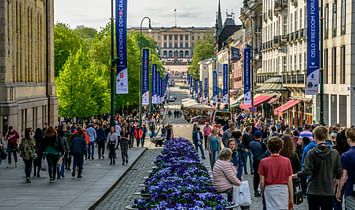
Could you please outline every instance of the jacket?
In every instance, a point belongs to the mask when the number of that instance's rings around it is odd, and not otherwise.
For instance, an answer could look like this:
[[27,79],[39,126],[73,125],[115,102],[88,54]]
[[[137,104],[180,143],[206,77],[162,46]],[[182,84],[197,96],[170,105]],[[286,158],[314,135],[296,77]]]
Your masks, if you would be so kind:
[[232,132],[228,127],[228,129],[224,131],[222,138],[222,139],[224,146],[228,146],[227,145],[229,138],[231,138],[232,134]]
[[92,127],[90,127],[86,129],[86,132],[89,138],[90,143],[91,142],[94,142],[95,141],[97,137],[95,129]]
[[70,148],[71,154],[76,155],[84,155],[87,149],[86,139],[80,136],[75,136],[72,140]]
[[62,149],[62,153],[69,153],[69,148],[70,150],[68,143],[67,137],[65,136],[59,136],[59,138],[61,145]]
[[214,165],[213,170],[213,178],[212,180],[213,186],[217,192],[223,192],[225,191],[233,188],[233,185],[240,185],[241,183],[239,179],[237,177],[237,172],[235,168],[230,161],[226,161],[218,159]]
[[249,147],[252,152],[253,156],[253,160],[257,160],[259,161],[263,158],[269,155],[268,154],[268,153],[266,145],[262,142],[254,140],[249,145]]
[[21,150],[20,156],[25,160],[31,160],[32,158],[32,154],[35,153],[36,149],[35,143],[35,139],[32,137],[29,138],[31,139],[27,139],[23,138],[21,142],[22,142],[20,146],[20,152]]
[[142,133],[143,135],[142,129],[139,128],[134,130],[134,133],[136,140],[137,138],[141,139],[142,137]]
[[[90,143],[90,139],[86,132],[86,130],[83,130],[85,137],[86,143],[89,144]],[[78,130],[75,130],[73,134],[74,134],[74,135],[78,133]]]
[[249,149],[249,145],[250,143],[253,139],[252,135],[247,133],[245,133],[242,138],[242,142],[247,149]]
[[99,128],[96,132],[97,136],[97,141],[105,141],[106,140],[106,136],[105,132],[103,128]]
[[325,143],[321,143],[311,150],[310,150],[306,156],[304,164],[302,171],[298,172],[297,175],[301,178],[305,178],[308,176],[310,176],[307,189],[307,194],[313,195],[324,196],[335,196],[334,187],[334,179],[340,179],[342,172],[342,168],[341,164],[340,157],[337,151],[331,148],[327,145]]
[[193,133],[193,143],[196,144],[198,143],[197,133],[199,133],[200,137],[200,139],[201,143],[203,139],[203,135],[202,132],[197,132],[197,131]]
[[[212,151],[212,141],[213,135],[209,135],[207,139],[207,149],[208,151]],[[216,138],[218,139],[218,153],[220,152],[221,148],[221,140],[219,136],[217,134]]]
[[235,151],[233,151],[232,158],[232,160],[233,166],[237,167],[237,176],[240,181],[242,176],[243,170],[243,159],[241,153],[237,150]]

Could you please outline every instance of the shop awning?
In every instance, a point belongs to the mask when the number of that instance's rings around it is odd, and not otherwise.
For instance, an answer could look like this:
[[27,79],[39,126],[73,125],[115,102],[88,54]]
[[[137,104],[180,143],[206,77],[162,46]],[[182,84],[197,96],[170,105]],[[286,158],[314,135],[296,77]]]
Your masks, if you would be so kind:
[[277,97],[272,99],[267,103],[270,104],[271,104],[279,100],[281,98]]
[[[258,95],[260,96],[255,97],[254,100],[254,106],[256,106],[263,103],[272,98],[272,96]],[[240,107],[241,109],[248,110],[251,108],[251,105],[241,104]]]
[[238,102],[234,104],[229,107],[232,108],[236,107],[240,105],[240,102]]
[[290,100],[288,101],[284,104],[279,107],[278,106],[275,110],[274,108],[274,115],[281,114],[283,114],[281,113],[293,107],[299,103],[300,102],[302,101],[298,100]]

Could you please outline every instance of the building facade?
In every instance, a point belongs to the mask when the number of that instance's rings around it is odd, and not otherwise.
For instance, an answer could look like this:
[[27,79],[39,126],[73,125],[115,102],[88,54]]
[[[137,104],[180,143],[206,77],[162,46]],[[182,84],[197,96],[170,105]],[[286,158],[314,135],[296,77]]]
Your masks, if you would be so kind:
[[0,132],[3,136],[10,125],[20,132],[24,131],[25,128],[42,128],[45,122],[52,126],[56,125],[58,120],[57,100],[54,79],[54,6],[53,0],[5,0],[0,2],[0,108]]
[[[213,37],[214,27],[154,27],[151,29],[143,28],[143,32],[148,36],[157,42],[160,58],[165,62],[171,62],[175,60],[179,60],[181,62],[191,62],[193,54],[193,49],[196,44],[201,41],[206,40]],[[128,31],[138,31],[140,30],[137,26],[132,28],[128,29]]]

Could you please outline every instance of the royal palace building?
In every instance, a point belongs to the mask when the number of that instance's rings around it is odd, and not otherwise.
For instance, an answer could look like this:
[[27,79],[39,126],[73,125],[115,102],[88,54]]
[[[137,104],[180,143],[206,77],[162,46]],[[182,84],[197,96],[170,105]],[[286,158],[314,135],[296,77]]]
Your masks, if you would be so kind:
[[56,90],[54,80],[54,15],[53,0],[1,0],[0,3],[0,131],[1,135],[5,135],[8,126],[12,126],[18,131],[22,133],[25,128],[42,128],[45,123],[54,126],[57,122],[58,118]]

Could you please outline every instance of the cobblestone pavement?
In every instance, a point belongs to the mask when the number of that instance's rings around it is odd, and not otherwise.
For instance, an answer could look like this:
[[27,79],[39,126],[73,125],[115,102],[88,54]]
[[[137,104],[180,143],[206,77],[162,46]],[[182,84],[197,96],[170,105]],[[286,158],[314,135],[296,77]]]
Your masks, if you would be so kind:
[[125,207],[132,204],[135,199],[139,199],[141,197],[133,193],[138,192],[143,188],[138,185],[144,183],[144,177],[149,175],[148,171],[152,169],[153,165],[152,162],[155,161],[157,156],[161,153],[161,149],[150,149],[145,151],[145,152],[141,157],[132,167],[125,175],[120,181],[116,187],[111,191],[96,209],[99,210],[111,210],[113,209],[118,210],[125,209]]

